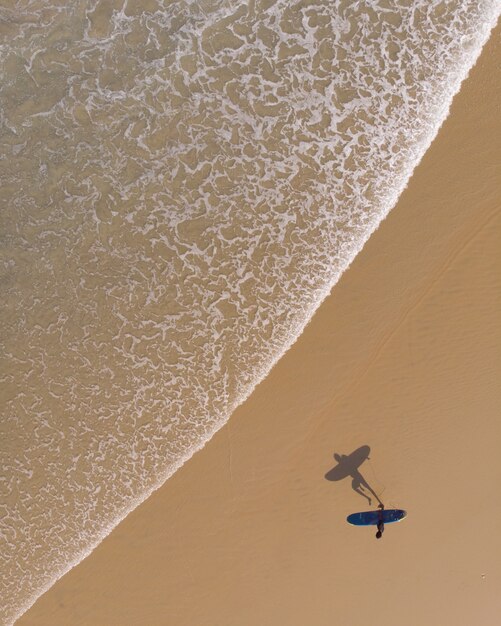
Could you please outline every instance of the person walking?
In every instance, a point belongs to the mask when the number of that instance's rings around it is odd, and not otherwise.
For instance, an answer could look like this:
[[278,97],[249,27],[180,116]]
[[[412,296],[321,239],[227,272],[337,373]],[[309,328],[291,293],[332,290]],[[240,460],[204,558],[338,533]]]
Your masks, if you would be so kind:
[[378,518],[377,529],[376,538],[379,539],[381,538],[384,531],[384,504],[381,504],[378,506],[379,510],[379,514]]

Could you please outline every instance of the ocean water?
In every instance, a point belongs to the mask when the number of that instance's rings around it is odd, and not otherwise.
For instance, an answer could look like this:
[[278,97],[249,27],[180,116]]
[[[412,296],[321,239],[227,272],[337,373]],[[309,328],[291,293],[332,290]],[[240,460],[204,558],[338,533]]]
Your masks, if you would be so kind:
[[0,624],[10,624],[64,573],[86,556],[123,517],[149,495],[210,438],[292,344],[335,283],[394,204],[448,112],[450,103],[489,35],[501,8],[497,0],[252,1],[8,0],[0,9],[1,342],[0,537]]

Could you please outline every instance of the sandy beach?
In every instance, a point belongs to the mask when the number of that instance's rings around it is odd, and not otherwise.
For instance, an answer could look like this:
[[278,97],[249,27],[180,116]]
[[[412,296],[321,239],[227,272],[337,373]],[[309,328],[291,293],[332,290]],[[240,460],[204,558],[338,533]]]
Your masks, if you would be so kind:
[[[128,516],[88,558],[67,574],[16,623],[20,626],[305,626],[384,624],[494,626],[499,623],[501,576],[498,487],[501,476],[500,442],[501,372],[501,278],[500,255],[501,231],[499,158],[500,118],[500,28],[496,29],[455,99],[449,116],[397,204],[334,289],[297,342],[215,437],[141,506]],[[370,508],[366,499],[352,489],[349,479],[331,483],[323,477],[336,464],[333,454],[349,454],[363,444],[371,447],[370,459],[360,466],[360,472],[385,505],[406,509],[409,517],[401,523],[388,526],[381,541],[375,541],[373,529],[349,527],[346,515]]]

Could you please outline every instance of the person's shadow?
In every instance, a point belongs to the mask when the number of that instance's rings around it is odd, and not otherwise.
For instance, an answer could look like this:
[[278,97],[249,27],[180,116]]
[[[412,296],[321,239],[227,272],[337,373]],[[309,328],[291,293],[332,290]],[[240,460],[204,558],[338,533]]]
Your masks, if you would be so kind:
[[350,476],[352,479],[352,487],[355,492],[367,499],[370,506],[372,503],[372,498],[364,492],[368,491],[377,500],[379,504],[383,504],[375,492],[362,475],[358,469],[369,457],[370,447],[366,445],[355,450],[349,455],[340,455],[335,452],[334,457],[338,464],[325,474],[325,478],[330,481],[339,481]]

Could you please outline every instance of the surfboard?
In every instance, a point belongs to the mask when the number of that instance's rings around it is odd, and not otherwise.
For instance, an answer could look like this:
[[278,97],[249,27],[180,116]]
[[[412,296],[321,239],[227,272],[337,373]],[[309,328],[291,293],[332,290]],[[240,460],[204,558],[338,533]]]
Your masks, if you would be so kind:
[[[380,511],[374,511],[362,512],[350,514],[347,518],[348,523],[358,526],[377,525],[380,518]],[[382,516],[383,522],[386,524],[400,521],[406,517],[407,513],[406,511],[398,509],[385,509]]]

